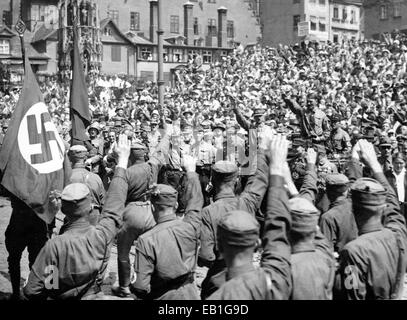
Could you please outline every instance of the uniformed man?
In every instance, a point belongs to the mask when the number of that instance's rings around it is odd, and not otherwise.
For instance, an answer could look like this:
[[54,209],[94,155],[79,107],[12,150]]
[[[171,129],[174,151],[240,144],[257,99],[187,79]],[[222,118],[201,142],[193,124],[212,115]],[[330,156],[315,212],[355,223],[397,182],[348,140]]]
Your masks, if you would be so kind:
[[[150,198],[147,194],[147,191],[150,186],[157,182],[155,178],[147,176],[141,177],[148,180],[143,184],[139,184],[139,188],[132,194],[128,194],[125,208],[122,219],[122,224],[117,236],[117,245],[118,257],[117,255],[119,286],[112,288],[112,293],[117,296],[122,297],[127,297],[131,295],[130,288],[131,268],[129,255],[131,247],[140,235],[154,227],[156,224],[152,215]],[[147,148],[143,145],[136,142],[132,142],[129,160],[130,166],[128,171],[136,171],[145,172],[149,170],[149,165],[146,161],[146,157]],[[131,185],[136,182],[142,183],[138,181],[131,181]]]
[[91,145],[87,148],[89,152],[88,158],[85,162],[85,166],[90,166],[91,170],[90,171],[94,173],[99,174],[100,166],[102,164],[104,144],[104,141],[100,139],[99,135],[100,131],[100,125],[96,122],[91,124],[91,125],[88,129],[89,136]]
[[105,190],[101,179],[98,175],[88,171],[85,166],[85,161],[88,154],[87,150],[84,146],[78,145],[73,145],[69,150],[68,155],[72,165],[72,172],[68,183],[82,183],[88,186],[90,190],[92,201],[92,211],[89,215],[90,222],[92,225],[96,225],[99,219],[104,203],[105,194]]
[[91,211],[91,197],[89,189],[85,184],[74,183],[65,187],[61,196],[62,203],[61,210],[67,217],[69,221],[69,226],[64,233],[48,241],[37,257],[28,278],[27,283],[23,290],[24,298],[32,300],[44,300],[48,298],[57,299],[90,299],[101,293],[101,286],[110,256],[110,251],[119,227],[122,213],[124,209],[128,186],[126,172],[130,150],[130,142],[125,135],[121,135],[116,149],[118,160],[114,178],[111,183],[99,223],[95,226],[90,225],[88,215]]
[[291,110],[297,117],[301,125],[301,129],[303,137],[310,139],[319,152],[320,148],[324,147],[325,143],[329,138],[330,134],[330,130],[329,119],[323,111],[319,109],[318,104],[318,98],[317,94],[313,93],[309,93],[306,100],[306,108],[301,107],[293,97],[287,96],[285,99],[286,104],[288,105]]
[[291,245],[291,264],[293,283],[293,289],[291,295],[291,299],[296,300],[332,300],[332,292],[335,274],[335,261],[332,247],[328,241],[321,233],[317,227],[319,216],[319,210],[308,200],[299,196],[289,200],[288,204],[292,220],[292,224],[289,237]]
[[333,150],[331,151],[335,154],[338,154],[343,156],[349,152],[350,150],[351,152],[351,147],[352,147],[349,135],[342,127],[342,122],[341,124],[342,119],[340,115],[338,114],[337,114],[331,117],[331,125],[333,129],[331,132],[330,137],[330,142],[332,146]]
[[254,268],[252,261],[253,255],[259,236],[259,225],[251,212],[233,209],[222,214],[217,224],[217,247],[224,257],[226,264],[226,270],[219,274],[220,287],[209,296],[209,300],[287,300],[290,295],[292,284],[290,261],[291,250],[287,236],[290,229],[291,219],[288,209],[288,197],[284,185],[284,176],[283,169],[287,154],[287,143],[285,138],[279,138],[273,140],[270,148],[272,154],[270,168],[266,174],[270,175],[270,182],[267,195],[267,208],[263,240],[263,250],[260,268]]
[[217,227],[222,215],[230,211],[241,210],[248,212],[254,216],[259,209],[268,186],[268,158],[265,153],[265,151],[261,149],[257,155],[258,163],[256,174],[250,177],[243,192],[237,197],[235,193],[235,188],[238,177],[238,168],[236,164],[228,161],[220,161],[215,164],[212,169],[212,177],[211,182],[214,202],[203,209],[202,214],[201,239],[201,248],[199,256],[201,265],[209,267],[207,275],[202,285],[201,297],[204,299],[217,290],[221,282],[218,281],[218,274],[222,272],[226,266],[217,246]]
[[373,145],[365,140],[360,140],[355,146],[352,154],[353,158],[361,157],[362,161],[372,170],[374,179],[368,178],[361,178],[356,181],[351,188],[352,196],[352,205],[359,237],[345,245],[340,254],[340,263],[337,286],[340,298],[364,300],[381,299],[396,299],[401,297],[407,261],[406,257],[407,233],[404,217],[400,213],[400,207],[394,191],[390,186],[383,173],[383,169],[378,161],[375,150]]
[[329,174],[326,178],[326,193],[329,200],[330,201],[329,210],[322,215],[319,224],[321,230],[325,237],[333,244],[334,252],[339,253],[347,243],[357,238],[357,226],[353,215],[351,199],[348,196],[348,190],[350,183],[348,178],[342,174]]
[[197,159],[198,160],[197,165],[197,172],[199,176],[201,186],[204,199],[204,207],[210,204],[210,195],[206,191],[206,189],[210,180],[211,172],[211,167],[215,161],[216,153],[216,149],[212,143],[213,133],[209,131],[205,131],[203,135],[203,140],[199,144],[196,151]]
[[178,300],[198,300],[199,296],[197,288],[194,282],[194,274],[199,246],[200,214],[203,203],[203,199],[198,177],[195,171],[196,161],[193,157],[184,156],[184,165],[186,172],[186,199],[188,199],[184,220],[178,219],[175,213],[178,201],[178,195],[176,190],[170,186],[159,184],[151,193],[151,198],[154,218],[158,224],[153,228],[139,237],[136,246],[135,268],[136,281],[131,284],[131,291],[138,297],[143,299]]
[[390,170],[392,170],[392,145],[390,139],[386,137],[383,137],[380,141],[379,145],[380,153],[379,163],[382,165],[384,173]]

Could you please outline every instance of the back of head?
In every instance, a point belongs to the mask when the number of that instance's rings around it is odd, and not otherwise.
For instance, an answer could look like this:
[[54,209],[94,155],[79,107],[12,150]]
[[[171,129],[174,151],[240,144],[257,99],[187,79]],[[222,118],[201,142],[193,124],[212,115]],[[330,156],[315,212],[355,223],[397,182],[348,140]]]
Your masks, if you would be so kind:
[[345,175],[341,174],[328,174],[325,179],[326,183],[326,189],[327,195],[330,201],[334,201],[340,196],[346,195],[349,185],[349,180]]
[[255,218],[249,213],[244,211],[237,210],[225,213],[222,217],[218,225],[218,236],[219,248],[232,247],[243,250],[246,248],[254,248],[259,238],[259,224]]
[[89,188],[85,184],[81,183],[73,183],[66,186],[63,191],[61,195],[61,201],[62,203],[61,210],[67,217],[72,218],[79,218],[88,215],[91,210],[91,197]]
[[218,161],[213,165],[212,170],[212,179],[214,183],[218,186],[218,185],[227,184],[231,184],[235,183],[238,176],[238,169],[237,165],[233,162],[229,161]]
[[68,154],[69,158],[73,164],[74,164],[81,161],[85,161],[88,156],[88,152],[85,146],[81,145],[74,145],[69,149]]
[[355,218],[361,220],[369,218],[370,216],[381,215],[386,204],[387,191],[377,180],[369,178],[360,178],[353,184],[351,188],[352,200],[352,204]]
[[153,206],[153,210],[154,216],[157,221],[162,215],[172,214],[176,212],[175,211],[178,205],[178,192],[172,187],[168,185],[162,184],[158,184],[153,187],[150,191],[151,198],[151,202]]
[[289,205],[290,213],[292,218],[291,233],[297,239],[307,238],[315,233],[317,229],[317,226],[320,214],[319,210],[308,200],[300,197],[296,197],[289,200]]

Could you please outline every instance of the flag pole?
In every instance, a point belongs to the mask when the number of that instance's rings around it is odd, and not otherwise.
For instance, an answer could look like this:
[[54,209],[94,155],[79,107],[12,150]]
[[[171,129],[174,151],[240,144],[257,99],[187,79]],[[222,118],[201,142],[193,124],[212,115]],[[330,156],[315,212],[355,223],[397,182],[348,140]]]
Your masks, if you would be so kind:
[[26,52],[24,42],[24,34],[26,30],[26,26],[22,19],[21,20],[21,15],[15,26],[15,29],[19,35],[21,47],[22,55],[23,67],[25,71],[25,60]]

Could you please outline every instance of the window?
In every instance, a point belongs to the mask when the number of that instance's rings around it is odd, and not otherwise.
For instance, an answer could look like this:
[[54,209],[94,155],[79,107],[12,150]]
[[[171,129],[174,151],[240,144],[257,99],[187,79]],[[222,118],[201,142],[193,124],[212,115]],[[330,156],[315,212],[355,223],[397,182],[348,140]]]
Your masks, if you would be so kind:
[[173,52],[173,58],[174,56],[173,61],[176,62],[183,62],[183,50],[181,49],[174,49]]
[[139,12],[131,12],[130,15],[130,30],[137,31],[141,30],[140,29],[140,16]]
[[319,4],[325,6],[326,2],[325,0],[319,0]]
[[217,35],[216,19],[208,19],[208,36],[212,36],[213,37]]
[[300,2],[300,0],[293,0],[293,4],[299,4]]
[[316,3],[316,0],[309,0],[310,3]]
[[401,2],[398,1],[393,4],[393,17],[398,18],[396,17],[401,17]]
[[12,22],[11,21],[11,12],[9,11],[4,10],[3,12],[2,21],[3,25],[5,25],[9,27],[11,27]]
[[3,39],[1,39],[0,42],[0,54],[10,54],[10,44],[9,40]]
[[142,47],[140,51],[140,59],[145,60],[147,60],[151,61],[152,59],[152,51],[150,47]]
[[338,36],[339,35],[335,34],[333,36],[333,41],[334,43],[338,43],[338,42],[339,38],[338,40]]
[[175,15],[171,15],[170,18],[170,32],[173,33],[179,33],[179,16]]
[[351,18],[350,23],[352,24],[356,24],[356,12],[353,10],[351,10]]
[[118,27],[119,25],[119,14],[118,10],[108,10],[108,18],[110,18]]
[[193,27],[194,31],[194,35],[199,35],[199,29],[198,18],[194,18],[194,22]]
[[324,17],[320,17],[319,20],[319,29],[321,32],[325,32],[326,30],[326,21],[324,20],[326,20]]
[[300,22],[301,16],[299,15],[294,15],[293,18],[293,26],[294,30],[298,30],[298,23]]
[[314,16],[310,16],[310,26],[311,30],[315,31],[316,29],[317,31],[317,21],[316,23],[317,18]]
[[212,63],[212,51],[203,51],[203,63],[207,63],[208,64]]
[[385,20],[383,19],[388,19],[388,9],[387,5],[381,5],[380,8],[380,19]]
[[106,27],[105,27],[103,31],[103,35],[106,36],[111,36],[112,34],[112,32],[110,28]]
[[333,12],[333,18],[335,19],[339,19],[339,9],[338,7],[334,7]]
[[111,61],[114,62],[120,62],[121,60],[121,46],[119,45],[112,45],[111,48]]
[[208,3],[216,3],[216,0],[208,0]]
[[234,21],[228,20],[227,23],[227,37],[230,38],[234,38],[235,34],[234,36]]
[[343,8],[342,13],[342,21],[346,21],[347,19],[347,8]]

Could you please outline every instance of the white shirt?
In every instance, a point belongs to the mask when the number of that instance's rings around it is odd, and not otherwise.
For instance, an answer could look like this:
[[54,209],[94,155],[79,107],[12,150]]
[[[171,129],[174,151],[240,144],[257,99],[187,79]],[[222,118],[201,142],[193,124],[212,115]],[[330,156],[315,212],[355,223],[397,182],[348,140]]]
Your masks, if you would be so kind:
[[405,185],[404,187],[405,175],[406,169],[403,168],[401,172],[397,175],[393,170],[393,175],[394,175],[396,179],[396,183],[398,198],[400,202],[404,202],[405,200]]

